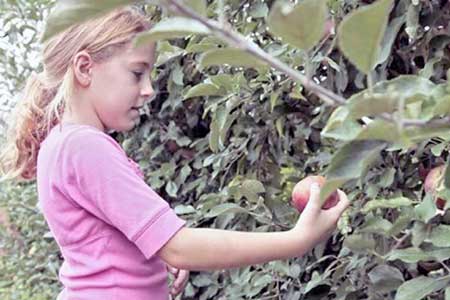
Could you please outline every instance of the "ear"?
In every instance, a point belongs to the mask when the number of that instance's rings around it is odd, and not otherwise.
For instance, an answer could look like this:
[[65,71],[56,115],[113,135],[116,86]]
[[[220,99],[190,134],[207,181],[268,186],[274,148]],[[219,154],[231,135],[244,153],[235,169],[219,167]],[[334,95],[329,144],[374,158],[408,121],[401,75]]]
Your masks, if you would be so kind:
[[93,62],[92,58],[88,52],[84,51],[79,51],[75,56],[73,60],[74,77],[75,77],[77,83],[82,86],[85,87],[89,86],[90,82],[91,82],[92,72],[92,68]]

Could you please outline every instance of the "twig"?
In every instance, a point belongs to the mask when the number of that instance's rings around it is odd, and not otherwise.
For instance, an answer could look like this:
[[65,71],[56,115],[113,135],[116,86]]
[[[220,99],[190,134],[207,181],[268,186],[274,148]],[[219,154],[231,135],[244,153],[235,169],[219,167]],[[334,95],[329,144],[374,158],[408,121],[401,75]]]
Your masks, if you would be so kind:
[[408,231],[408,232],[401,237],[401,238],[396,241],[396,243],[391,250],[391,251],[394,250],[398,249],[409,236],[411,236],[412,232],[410,231]]

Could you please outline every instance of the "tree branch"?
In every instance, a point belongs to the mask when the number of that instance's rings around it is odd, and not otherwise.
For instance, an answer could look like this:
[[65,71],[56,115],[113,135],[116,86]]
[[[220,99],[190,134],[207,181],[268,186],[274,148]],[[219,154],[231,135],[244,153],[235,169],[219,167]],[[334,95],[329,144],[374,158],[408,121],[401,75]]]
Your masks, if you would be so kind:
[[[246,38],[242,35],[234,30],[228,22],[220,23],[214,20],[202,16],[184,4],[179,0],[166,0],[162,2],[172,11],[195,20],[203,24],[214,34],[232,46],[240,49],[248,53],[253,55],[266,63],[275,69],[285,74],[295,81],[300,82],[304,88],[315,94],[327,104],[331,106],[341,106],[346,104],[346,99],[319,85],[298,71],[292,68],[283,62],[272,56],[263,50],[251,40]],[[441,127],[450,124],[450,117],[446,117],[441,119],[435,119],[428,121],[409,119],[402,119],[402,127]],[[392,115],[387,113],[382,113],[379,117],[387,122],[398,123]]]

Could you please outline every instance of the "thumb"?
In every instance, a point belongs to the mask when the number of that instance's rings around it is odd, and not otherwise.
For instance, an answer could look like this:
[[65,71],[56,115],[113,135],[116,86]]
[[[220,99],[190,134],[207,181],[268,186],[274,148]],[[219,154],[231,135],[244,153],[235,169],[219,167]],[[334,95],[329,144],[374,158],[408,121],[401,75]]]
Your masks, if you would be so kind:
[[340,215],[348,208],[351,203],[347,196],[343,191],[338,189],[337,191],[339,196],[339,200],[336,206],[337,210],[338,208],[339,215]]

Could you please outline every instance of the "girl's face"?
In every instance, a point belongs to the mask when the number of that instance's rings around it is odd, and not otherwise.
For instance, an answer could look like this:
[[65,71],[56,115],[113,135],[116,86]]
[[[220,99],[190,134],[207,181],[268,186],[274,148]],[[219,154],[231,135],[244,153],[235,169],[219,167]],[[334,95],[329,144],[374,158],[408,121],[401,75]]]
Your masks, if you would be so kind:
[[134,48],[130,44],[123,49],[104,62],[97,64],[93,64],[89,74],[90,78],[89,84],[82,88],[82,94],[78,96],[90,101],[83,101],[85,107],[77,110],[79,114],[85,114],[77,117],[84,123],[89,123],[104,131],[114,130],[119,132],[131,130],[136,125],[139,120],[139,113],[136,108],[142,107],[147,100],[154,94],[150,79],[150,74],[154,61],[154,44],[138,48]]

